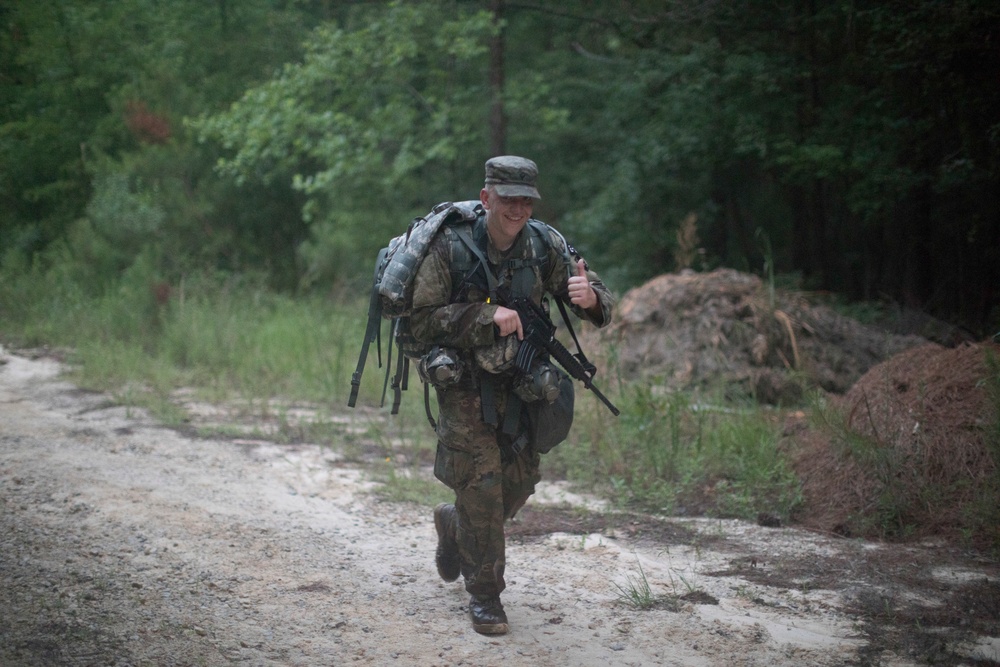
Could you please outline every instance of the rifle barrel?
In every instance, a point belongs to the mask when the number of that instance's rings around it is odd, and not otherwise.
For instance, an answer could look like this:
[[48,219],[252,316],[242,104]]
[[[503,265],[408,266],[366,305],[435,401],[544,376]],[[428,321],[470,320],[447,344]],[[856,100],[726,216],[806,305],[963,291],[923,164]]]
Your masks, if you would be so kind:
[[590,390],[609,408],[613,415],[618,416],[620,415],[620,410],[591,382],[587,387]]

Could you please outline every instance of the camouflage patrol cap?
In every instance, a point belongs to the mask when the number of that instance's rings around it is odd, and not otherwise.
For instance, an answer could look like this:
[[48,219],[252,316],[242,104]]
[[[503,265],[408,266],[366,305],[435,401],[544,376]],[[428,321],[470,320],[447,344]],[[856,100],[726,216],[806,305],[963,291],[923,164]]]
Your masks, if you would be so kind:
[[530,197],[536,199],[541,198],[536,186],[538,170],[536,164],[531,160],[516,156],[498,156],[488,160],[485,165],[486,176],[485,180],[486,186],[494,186],[499,195],[507,197]]

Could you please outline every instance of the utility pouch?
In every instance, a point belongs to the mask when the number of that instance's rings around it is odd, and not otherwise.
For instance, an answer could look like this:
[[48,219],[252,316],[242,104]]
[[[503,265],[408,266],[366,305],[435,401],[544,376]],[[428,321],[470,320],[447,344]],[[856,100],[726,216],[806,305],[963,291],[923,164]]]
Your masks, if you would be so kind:
[[530,373],[519,374],[513,385],[513,391],[523,402],[528,403],[541,400],[551,403],[557,399],[561,391],[561,378],[565,376],[552,364],[547,361],[535,359],[532,364]]
[[574,385],[570,377],[555,366],[550,366],[557,379],[558,387],[558,395],[551,402],[544,398],[523,404],[528,433],[534,451],[540,454],[546,454],[567,438],[573,421],[574,411]]
[[444,388],[456,386],[463,377],[464,366],[455,349],[435,345],[429,352],[422,356],[417,366],[419,376],[423,382],[432,385],[436,388]]

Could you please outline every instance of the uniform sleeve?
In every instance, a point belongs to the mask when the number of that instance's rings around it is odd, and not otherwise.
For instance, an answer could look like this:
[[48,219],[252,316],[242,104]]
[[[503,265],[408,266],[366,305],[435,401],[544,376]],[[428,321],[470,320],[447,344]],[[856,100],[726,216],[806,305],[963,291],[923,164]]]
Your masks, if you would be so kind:
[[437,236],[431,244],[414,277],[413,310],[410,319],[411,331],[418,340],[431,344],[438,344],[461,349],[493,344],[496,336],[492,318],[497,308],[495,304],[479,303],[450,303],[452,290],[450,267],[450,243],[444,233]]
[[[586,273],[590,284],[598,297],[598,306],[591,310],[586,311],[570,302],[568,294],[568,280],[571,275],[570,270],[575,271],[575,267],[567,266],[566,261],[567,248],[565,239],[559,234],[549,230],[550,246],[550,261],[551,271],[545,282],[545,290],[561,300],[581,319],[598,327],[603,327],[611,322],[615,301],[613,294],[596,273],[588,268]],[[574,263],[582,257],[573,249],[569,254]]]

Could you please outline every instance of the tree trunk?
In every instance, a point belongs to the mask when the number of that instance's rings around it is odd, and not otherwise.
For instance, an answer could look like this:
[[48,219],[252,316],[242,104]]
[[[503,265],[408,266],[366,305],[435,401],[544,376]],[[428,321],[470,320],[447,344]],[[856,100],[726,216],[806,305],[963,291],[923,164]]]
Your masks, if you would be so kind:
[[[505,67],[504,62],[505,38],[502,28],[490,39],[490,56],[489,75],[491,96],[490,123],[491,156],[502,155],[506,153],[506,117],[504,109],[504,91]],[[506,4],[506,0],[489,0],[489,8],[493,15],[494,24],[499,27],[504,15]]]
[[228,36],[228,31],[229,17],[227,0],[218,0],[218,4],[220,23],[220,31],[223,37]]

